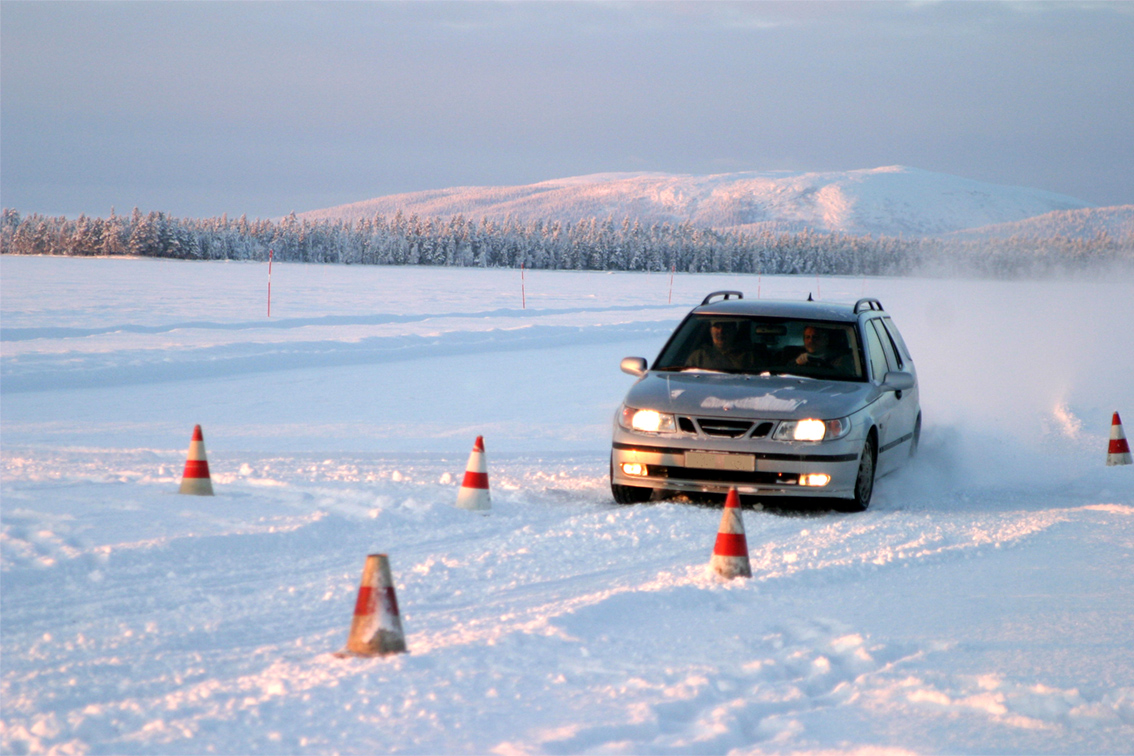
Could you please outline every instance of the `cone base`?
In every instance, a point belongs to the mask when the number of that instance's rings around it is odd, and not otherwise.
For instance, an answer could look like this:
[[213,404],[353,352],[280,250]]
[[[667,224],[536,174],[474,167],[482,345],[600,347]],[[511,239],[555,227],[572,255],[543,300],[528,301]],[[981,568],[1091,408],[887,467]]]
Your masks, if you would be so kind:
[[198,479],[183,478],[179,490],[180,494],[208,496],[215,495],[211,484],[211,480],[206,478],[196,478]]
[[462,487],[459,492],[456,504],[457,508],[474,511],[488,512],[491,508],[491,500],[488,490],[484,489],[474,489]]
[[345,659],[358,658],[362,659],[391,656],[401,653],[409,654],[410,652],[406,649],[399,652],[373,653],[359,653],[351,651],[348,649],[344,649],[332,653],[332,656],[339,659]]
[[380,629],[369,642],[348,641],[347,647],[335,655],[343,654],[352,656],[363,657],[385,656],[408,652],[404,637],[401,633],[388,630]]
[[724,557],[717,555],[713,555],[710,562],[710,569],[719,576],[725,579],[733,579],[738,577],[751,578],[752,576],[750,561],[748,557]]

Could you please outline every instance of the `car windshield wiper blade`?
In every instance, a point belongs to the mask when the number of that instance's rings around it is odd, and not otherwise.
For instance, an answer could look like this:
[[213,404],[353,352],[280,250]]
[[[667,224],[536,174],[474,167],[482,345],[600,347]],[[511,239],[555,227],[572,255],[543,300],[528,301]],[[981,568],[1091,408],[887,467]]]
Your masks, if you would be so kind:
[[665,367],[656,367],[651,370],[658,372],[689,372],[734,375],[757,375],[757,371],[745,369],[719,369],[690,366],[667,366]]
[[796,379],[820,380],[812,376],[809,376],[792,373],[785,371],[765,371],[759,374],[762,376],[770,376],[791,378]]

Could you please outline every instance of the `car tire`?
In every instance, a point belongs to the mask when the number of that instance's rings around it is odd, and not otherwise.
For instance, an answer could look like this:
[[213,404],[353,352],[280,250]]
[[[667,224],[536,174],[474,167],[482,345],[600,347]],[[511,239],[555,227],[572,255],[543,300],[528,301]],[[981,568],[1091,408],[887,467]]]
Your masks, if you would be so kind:
[[619,504],[629,505],[643,503],[649,500],[652,493],[652,489],[643,487],[627,486],[612,483],[611,488],[613,499]]
[[864,445],[854,489],[854,499],[840,501],[836,509],[843,512],[862,512],[868,508],[872,497],[874,487],[876,470],[876,445],[873,432]]
[[613,457],[610,463],[610,471],[611,489],[612,495],[616,503],[620,504],[629,505],[643,503],[649,500],[653,491],[651,488],[621,485],[613,483]]

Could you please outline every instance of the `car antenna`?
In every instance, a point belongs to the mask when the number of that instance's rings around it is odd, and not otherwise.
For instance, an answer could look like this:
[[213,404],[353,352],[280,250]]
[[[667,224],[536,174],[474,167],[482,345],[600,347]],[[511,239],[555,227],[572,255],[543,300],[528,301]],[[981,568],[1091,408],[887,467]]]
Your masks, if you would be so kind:
[[814,301],[812,297],[812,295],[809,291],[809,293],[807,301],[810,302]]

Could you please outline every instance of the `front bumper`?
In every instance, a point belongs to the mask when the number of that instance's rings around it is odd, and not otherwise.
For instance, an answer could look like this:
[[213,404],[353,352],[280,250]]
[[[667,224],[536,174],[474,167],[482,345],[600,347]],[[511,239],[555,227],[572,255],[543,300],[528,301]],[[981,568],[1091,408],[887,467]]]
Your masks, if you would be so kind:
[[[852,498],[863,444],[860,439],[845,439],[824,443],[791,443],[747,440],[743,442],[691,438],[683,439],[648,438],[616,428],[612,449],[611,482],[615,484],[684,492],[727,493],[730,487],[745,495]],[[824,486],[801,485],[801,477],[812,474],[830,475],[830,482]],[[623,463],[644,466],[645,475],[630,475],[623,471]]]

